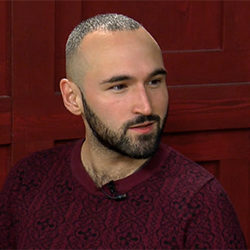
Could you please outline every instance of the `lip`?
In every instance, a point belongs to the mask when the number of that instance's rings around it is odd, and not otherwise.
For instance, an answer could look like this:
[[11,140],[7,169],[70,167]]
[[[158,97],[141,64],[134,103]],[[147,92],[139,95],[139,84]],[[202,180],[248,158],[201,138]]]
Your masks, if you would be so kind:
[[154,126],[154,122],[144,122],[146,123],[138,124],[137,124],[133,126],[129,127],[129,130],[134,131],[138,133],[148,133],[152,131]]

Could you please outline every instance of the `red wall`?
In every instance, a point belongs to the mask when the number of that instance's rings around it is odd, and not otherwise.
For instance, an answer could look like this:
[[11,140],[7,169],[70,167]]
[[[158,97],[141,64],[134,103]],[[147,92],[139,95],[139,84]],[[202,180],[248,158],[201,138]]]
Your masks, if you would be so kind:
[[31,152],[50,147],[84,135],[83,125],[79,117],[72,116],[64,109],[59,92],[58,81],[65,75],[64,64],[64,50],[67,34],[84,18],[100,13],[109,12],[117,12],[132,16],[143,24],[160,43],[168,72],[168,83],[170,94],[170,106],[168,119],[163,140],[195,161],[200,163],[217,177],[227,191],[235,207],[248,242],[250,244],[249,208],[250,110],[250,14],[250,1],[244,1],[96,1],[4,1],[0,1],[0,153],[0,185],[2,185],[10,168],[18,160]]

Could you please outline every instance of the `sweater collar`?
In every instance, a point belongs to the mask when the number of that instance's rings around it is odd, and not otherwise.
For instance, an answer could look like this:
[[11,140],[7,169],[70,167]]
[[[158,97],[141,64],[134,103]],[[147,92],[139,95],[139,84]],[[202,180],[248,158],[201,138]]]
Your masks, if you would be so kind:
[[[159,167],[164,163],[164,159],[166,159],[166,153],[163,152],[168,151],[164,145],[160,144],[159,148],[155,154],[150,160],[143,164],[143,166],[137,171],[130,175],[125,178],[115,181],[114,181],[116,188],[118,192],[127,192],[135,186],[152,176],[155,172],[159,171]],[[81,148],[84,140],[78,140],[75,145],[72,151],[71,156],[71,167],[72,173],[79,183],[81,185],[85,188],[87,192],[94,194],[101,194],[101,189],[97,187],[87,172],[84,167],[81,160]],[[102,188],[105,188],[106,184]]]

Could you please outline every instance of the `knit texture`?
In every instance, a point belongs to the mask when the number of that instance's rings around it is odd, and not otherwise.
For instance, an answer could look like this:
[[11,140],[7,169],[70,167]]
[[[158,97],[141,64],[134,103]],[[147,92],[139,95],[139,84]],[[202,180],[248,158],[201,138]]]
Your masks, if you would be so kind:
[[0,248],[37,249],[182,249],[246,249],[244,238],[234,211],[230,202],[222,187],[211,174],[201,167],[183,156],[168,146],[161,145],[158,151],[150,161],[138,171],[126,178],[113,182],[118,194],[127,194],[126,200],[116,201],[108,198],[104,192],[112,196],[108,184],[98,189],[83,167],[80,158],[82,140],[71,144],[36,153],[22,160],[11,170],[0,197]]

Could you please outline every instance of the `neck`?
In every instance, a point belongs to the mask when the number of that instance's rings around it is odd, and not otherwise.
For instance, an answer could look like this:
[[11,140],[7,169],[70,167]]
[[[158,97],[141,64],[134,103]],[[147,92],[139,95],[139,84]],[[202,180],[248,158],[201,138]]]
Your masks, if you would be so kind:
[[124,178],[132,174],[138,170],[148,159],[135,159],[122,155],[107,148],[101,145],[93,145],[86,137],[86,139],[82,146],[81,153],[81,158],[83,165],[85,169],[88,173],[97,186],[100,187],[113,180],[114,181]]

